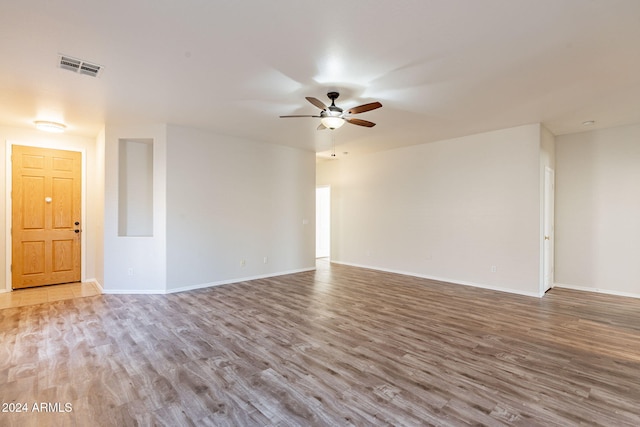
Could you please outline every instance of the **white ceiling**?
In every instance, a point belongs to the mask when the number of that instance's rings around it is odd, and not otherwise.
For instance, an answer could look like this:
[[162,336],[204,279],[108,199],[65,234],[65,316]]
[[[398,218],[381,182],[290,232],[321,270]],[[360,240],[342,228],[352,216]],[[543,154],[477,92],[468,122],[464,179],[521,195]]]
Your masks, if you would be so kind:
[[[70,133],[95,137],[105,123],[169,123],[322,152],[331,149],[332,136],[339,152],[359,153],[426,142],[541,121],[556,135],[586,130],[583,120],[597,121],[588,129],[640,122],[640,0],[353,0],[320,2],[300,0],[243,1],[221,0],[23,0],[1,2],[0,16],[0,124],[31,127],[36,119],[64,121]],[[344,108],[378,100],[383,108],[357,116],[378,123],[372,128],[347,125],[336,131],[316,131],[317,118],[279,119],[279,115],[314,114],[319,111],[303,98],[310,95],[328,103],[325,92],[336,89],[342,94],[336,103]],[[98,79],[57,68],[60,53],[105,66]]]

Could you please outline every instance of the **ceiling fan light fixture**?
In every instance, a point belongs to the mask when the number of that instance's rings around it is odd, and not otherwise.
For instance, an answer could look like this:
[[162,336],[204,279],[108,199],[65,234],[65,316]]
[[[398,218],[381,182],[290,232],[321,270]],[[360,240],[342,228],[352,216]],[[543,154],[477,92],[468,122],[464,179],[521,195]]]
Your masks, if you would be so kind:
[[66,127],[64,124],[50,121],[34,121],[35,125],[38,130],[56,133],[61,133],[65,131]]
[[335,100],[339,97],[339,92],[328,92],[327,96],[332,101],[330,106],[326,106],[323,102],[313,97],[306,97],[306,100],[321,110],[319,115],[292,115],[280,116],[280,118],[313,117],[312,118],[321,118],[321,124],[316,128],[319,130],[329,129],[334,130],[343,126],[346,121],[353,125],[368,127],[374,127],[375,123],[365,120],[352,117],[352,115],[358,114],[376,109],[382,107],[381,102],[373,102],[357,106],[352,108],[345,113],[343,109],[335,105]]
[[328,117],[322,117],[321,122],[325,127],[333,130],[339,128],[343,125],[344,125],[345,121],[343,118],[339,117],[326,116]]

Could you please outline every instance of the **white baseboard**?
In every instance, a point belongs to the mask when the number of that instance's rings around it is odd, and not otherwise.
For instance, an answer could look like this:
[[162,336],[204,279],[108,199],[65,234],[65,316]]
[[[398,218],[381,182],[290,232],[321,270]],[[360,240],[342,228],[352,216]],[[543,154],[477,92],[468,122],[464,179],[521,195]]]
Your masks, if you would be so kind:
[[315,270],[315,266],[308,268],[291,270],[261,275],[238,278],[192,285],[164,290],[147,290],[125,289],[112,289],[106,290],[101,287],[103,294],[112,294],[116,295],[131,294],[169,294],[206,288],[242,282],[267,278]]
[[99,289],[101,293],[104,293],[104,288],[100,282],[94,279],[95,280],[93,280],[96,285]]
[[515,294],[531,297],[540,298],[544,295],[537,292],[530,292],[507,288],[498,287],[485,284],[463,281],[455,279],[445,278],[419,274],[415,273],[383,268],[331,260],[332,263],[380,271],[396,274],[404,275],[442,282],[458,285],[468,286],[490,290]]
[[267,278],[310,271],[316,270],[314,266],[309,268],[299,269],[267,274],[226,280],[206,283],[186,286],[184,287],[170,289],[165,292],[167,294],[193,290],[224,285]]
[[166,294],[166,291],[158,290],[131,289],[111,289],[109,290],[103,290],[102,294],[109,295],[157,295]]
[[640,298],[640,294],[624,292],[606,289],[589,287],[573,285],[560,283],[554,283],[554,287],[562,288],[580,291],[605,294],[617,296],[636,298]]
[[94,283],[98,288],[101,293],[105,293],[104,292],[103,286],[99,283],[97,279],[93,278],[89,278],[82,281],[84,283]]

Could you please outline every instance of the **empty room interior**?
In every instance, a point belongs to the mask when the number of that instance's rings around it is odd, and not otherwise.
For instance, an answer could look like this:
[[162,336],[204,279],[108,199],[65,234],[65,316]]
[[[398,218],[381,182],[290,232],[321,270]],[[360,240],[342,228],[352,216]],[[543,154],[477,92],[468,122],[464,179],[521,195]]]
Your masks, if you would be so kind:
[[0,5],[0,242],[0,426],[285,426],[640,425],[640,2],[636,0],[358,0],[323,3],[303,1],[166,1],[24,0]]

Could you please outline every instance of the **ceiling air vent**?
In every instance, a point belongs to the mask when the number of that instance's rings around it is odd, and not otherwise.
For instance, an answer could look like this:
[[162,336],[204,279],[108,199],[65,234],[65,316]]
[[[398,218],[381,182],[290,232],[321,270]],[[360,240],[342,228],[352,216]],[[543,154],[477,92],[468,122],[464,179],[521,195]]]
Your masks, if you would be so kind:
[[64,55],[59,55],[59,67],[70,71],[95,77],[97,77],[102,68],[102,66],[84,61],[79,59]]

